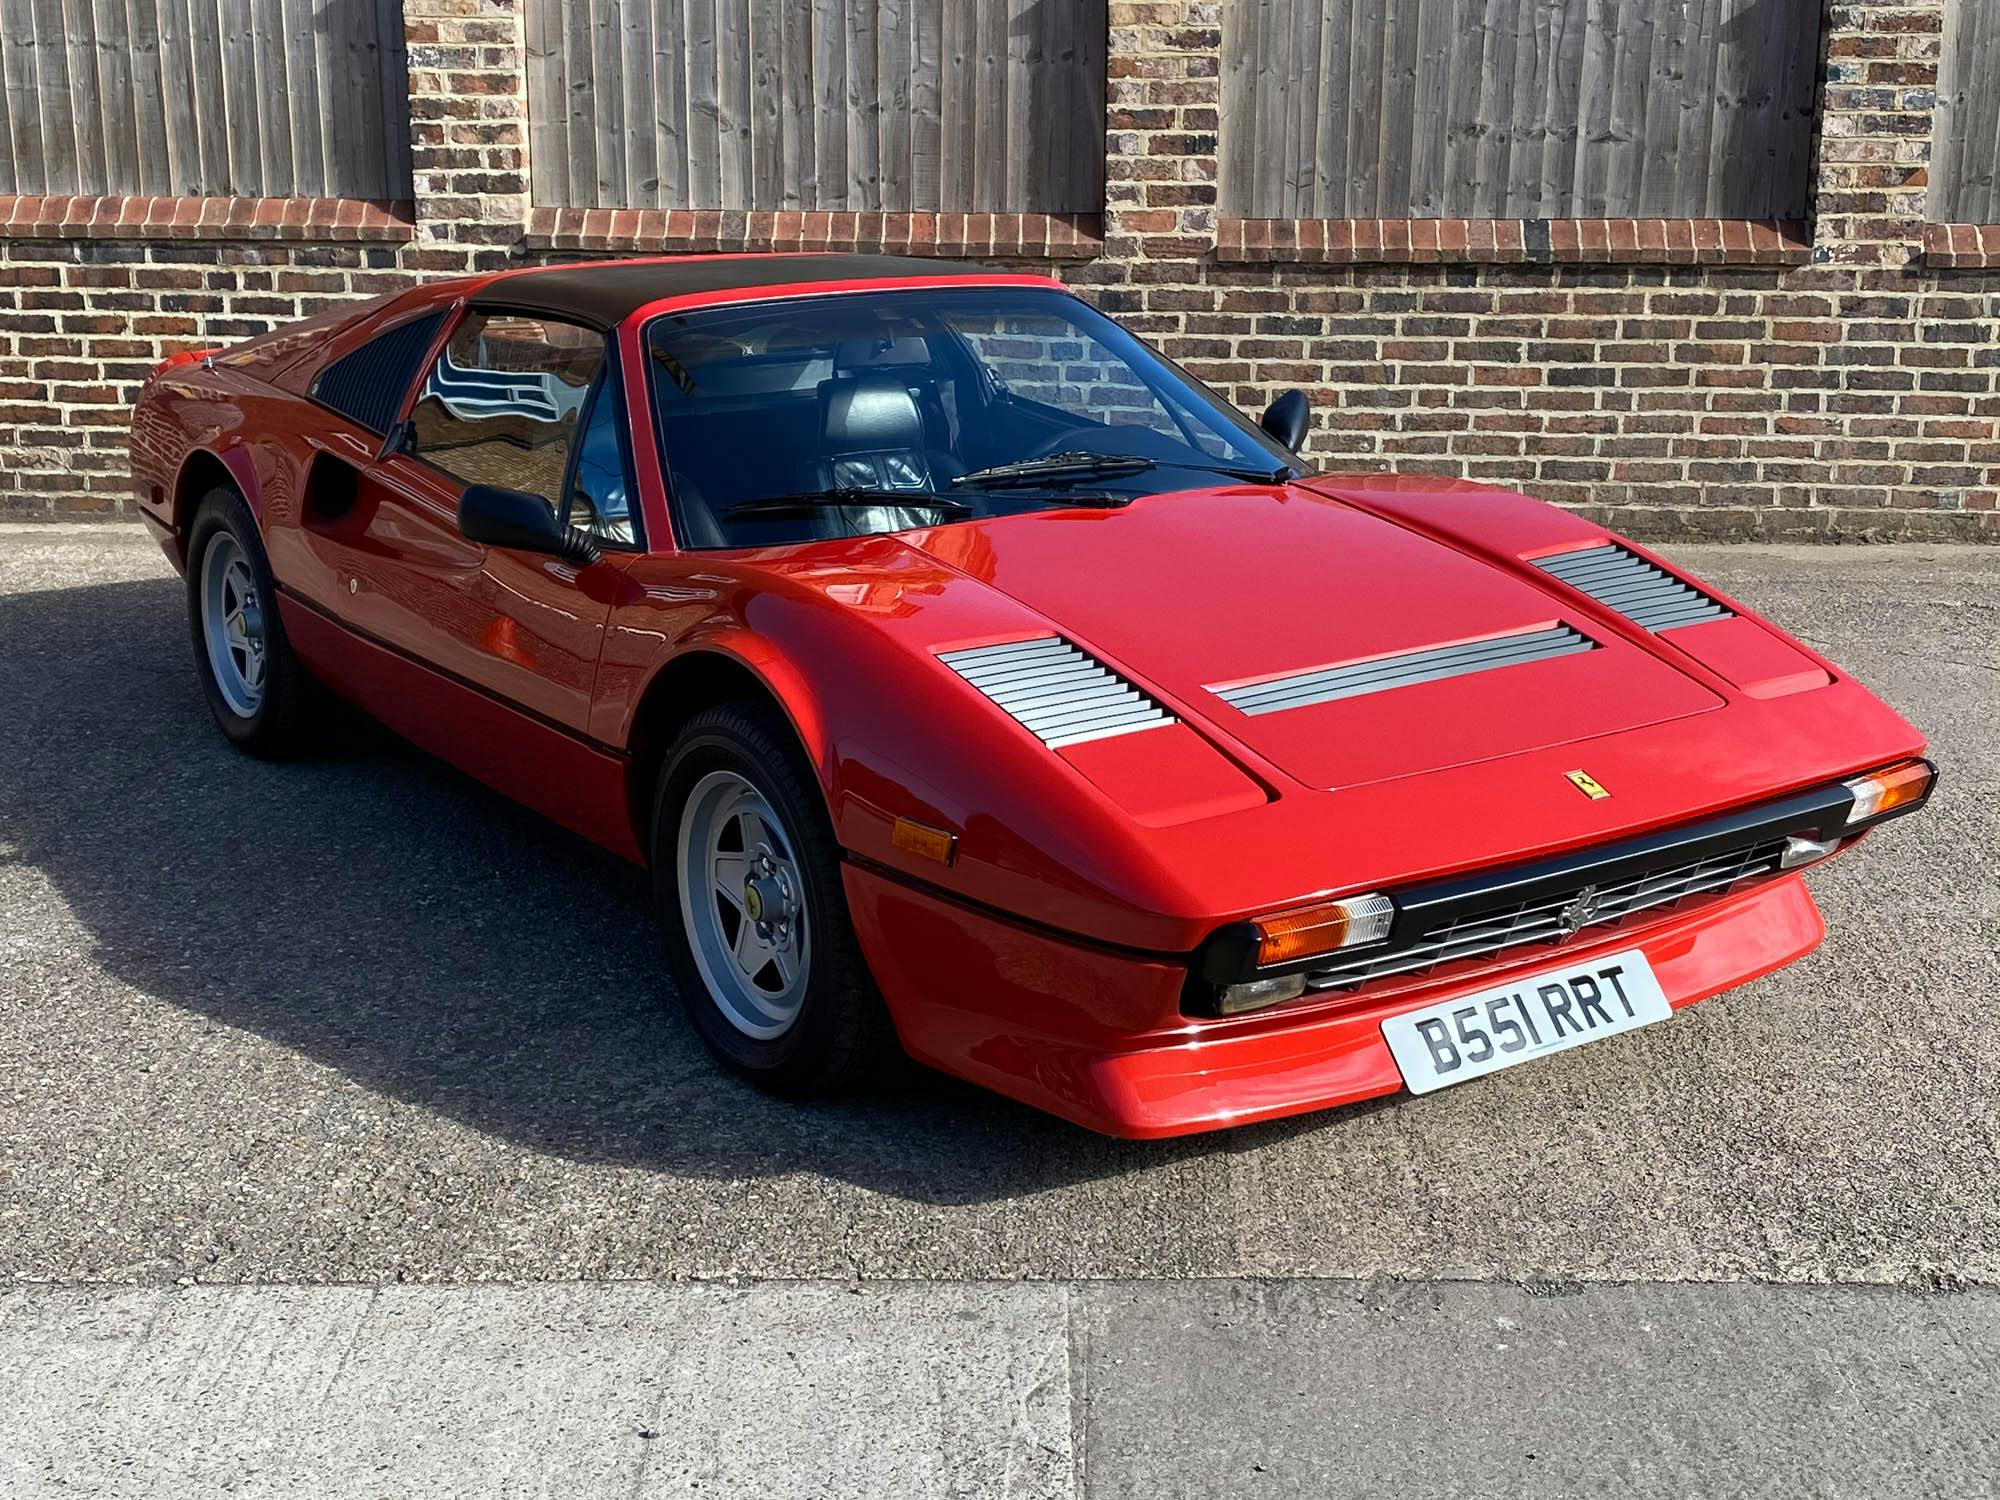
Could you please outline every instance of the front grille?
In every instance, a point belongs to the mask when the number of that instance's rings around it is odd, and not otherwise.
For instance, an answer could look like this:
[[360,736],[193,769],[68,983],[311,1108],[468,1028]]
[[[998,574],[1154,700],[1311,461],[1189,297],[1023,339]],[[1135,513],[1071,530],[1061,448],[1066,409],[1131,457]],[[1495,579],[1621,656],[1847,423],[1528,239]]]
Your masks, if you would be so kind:
[[[1779,837],[1596,885],[1579,882],[1571,888],[1469,912],[1425,930],[1387,951],[1359,954],[1342,962],[1308,973],[1309,991],[1343,990],[1381,978],[1422,973],[1439,965],[1537,944],[1551,945],[1579,931],[1592,932],[1644,911],[1666,907],[1694,895],[1724,892],[1742,883],[1777,873],[1786,840]],[[1595,906],[1576,905],[1589,892]]]
[[1614,542],[1536,559],[1541,569],[1651,632],[1733,616],[1730,610],[1701,591]]
[[1242,713],[1253,716],[1348,698],[1596,649],[1596,642],[1566,624],[1468,642],[1417,650],[1237,685],[1212,687],[1211,691]]
[[1045,637],[941,653],[939,659],[1051,748],[1116,736],[1175,722],[1175,718],[1148,695],[1060,636]]

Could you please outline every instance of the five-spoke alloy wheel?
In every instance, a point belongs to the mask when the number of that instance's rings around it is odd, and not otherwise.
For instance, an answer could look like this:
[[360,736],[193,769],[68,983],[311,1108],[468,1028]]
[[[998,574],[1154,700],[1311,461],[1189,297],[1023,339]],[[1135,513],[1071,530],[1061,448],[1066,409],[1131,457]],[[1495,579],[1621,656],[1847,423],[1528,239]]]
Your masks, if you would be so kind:
[[702,777],[688,797],[681,819],[677,854],[681,914],[704,982],[727,1020],[747,1036],[766,1041],[782,1035],[797,1018],[809,977],[811,919],[797,859],[779,817],[756,787],[734,770],[715,770]]
[[236,490],[220,487],[209,492],[196,507],[186,533],[187,597],[195,664],[214,717],[226,736],[243,749],[264,757],[295,753],[306,742],[316,711],[315,685],[292,653],[276,609],[276,589],[253,515]]
[[702,711],[689,718],[663,756],[655,803],[651,853],[659,916],[678,997],[698,1033],[725,1063],[770,1089],[798,1096],[835,1090],[863,1077],[894,1049],[894,1038],[885,1007],[861,956],[847,910],[840,856],[826,803],[789,723],[768,702],[738,701]]
[[207,548],[201,564],[201,623],[211,671],[219,692],[233,712],[246,719],[254,715],[262,702],[267,652],[262,601],[245,552],[234,537],[224,530],[216,535]]

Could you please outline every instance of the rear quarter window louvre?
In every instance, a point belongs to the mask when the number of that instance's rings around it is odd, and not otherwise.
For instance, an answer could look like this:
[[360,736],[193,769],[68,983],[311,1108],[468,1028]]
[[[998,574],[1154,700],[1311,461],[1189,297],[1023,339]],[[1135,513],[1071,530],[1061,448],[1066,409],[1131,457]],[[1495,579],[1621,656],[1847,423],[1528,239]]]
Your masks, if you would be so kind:
[[1537,567],[1651,632],[1731,617],[1733,612],[1698,589],[1614,542],[1535,559]]
[[312,388],[312,398],[376,434],[387,432],[445,315],[440,311],[406,322],[384,332],[330,363],[317,377]]

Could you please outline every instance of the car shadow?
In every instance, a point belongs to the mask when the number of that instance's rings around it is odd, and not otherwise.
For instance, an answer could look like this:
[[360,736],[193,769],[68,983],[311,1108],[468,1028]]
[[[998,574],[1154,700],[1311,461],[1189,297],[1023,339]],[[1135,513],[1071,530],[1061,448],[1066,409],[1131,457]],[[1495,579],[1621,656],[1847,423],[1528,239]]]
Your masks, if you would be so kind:
[[0,854],[42,871],[89,935],[98,966],[144,995],[288,1047],[377,1091],[525,1147],[584,1161],[728,1178],[811,1171],[926,1204],[977,1203],[1264,1144],[1314,1127],[1306,1118],[1169,1143],[1112,1142],[911,1064],[863,1096],[806,1105],[773,1100],[718,1069],[682,1019],[658,952],[646,876],[383,733],[359,728],[305,763],[263,764],[231,750],[215,730],[192,677],[179,581],[160,578],[0,597]]

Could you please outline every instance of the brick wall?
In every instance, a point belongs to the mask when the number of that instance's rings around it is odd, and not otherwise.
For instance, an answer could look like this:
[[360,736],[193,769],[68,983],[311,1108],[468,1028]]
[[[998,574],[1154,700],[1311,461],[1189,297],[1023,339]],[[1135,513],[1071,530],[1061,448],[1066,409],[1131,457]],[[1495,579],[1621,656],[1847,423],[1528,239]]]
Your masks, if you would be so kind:
[[0,218],[0,515],[128,512],[122,461],[126,404],[153,361],[177,349],[244,336],[328,304],[427,277],[592,251],[853,247],[973,256],[1050,267],[1249,408],[1294,383],[1314,396],[1313,454],[1328,467],[1464,474],[1525,489],[1643,534],[1957,538],[2000,537],[2000,231],[1923,221],[1943,0],[1828,5],[1811,223],[1222,221],[1215,212],[1221,11],[1219,0],[1112,0],[1106,203],[1102,220],[1021,215],[628,213],[530,210],[521,22],[515,0],[407,0],[414,201],[371,205],[280,200],[13,200]]

